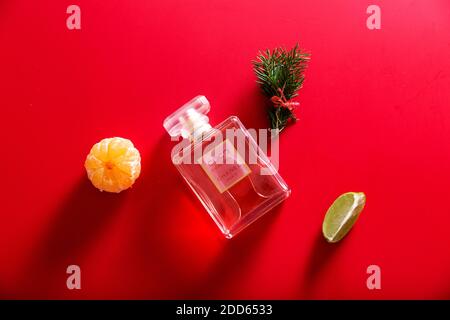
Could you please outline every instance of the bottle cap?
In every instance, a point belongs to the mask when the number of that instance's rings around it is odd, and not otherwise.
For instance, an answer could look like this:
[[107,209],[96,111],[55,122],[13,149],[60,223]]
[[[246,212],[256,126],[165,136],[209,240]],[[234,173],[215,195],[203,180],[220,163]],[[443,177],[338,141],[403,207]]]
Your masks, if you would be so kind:
[[177,137],[181,135],[184,138],[194,138],[203,132],[210,129],[209,118],[206,116],[210,110],[210,104],[206,97],[199,95],[188,102],[181,107],[165,119],[163,123],[164,127],[171,137]]

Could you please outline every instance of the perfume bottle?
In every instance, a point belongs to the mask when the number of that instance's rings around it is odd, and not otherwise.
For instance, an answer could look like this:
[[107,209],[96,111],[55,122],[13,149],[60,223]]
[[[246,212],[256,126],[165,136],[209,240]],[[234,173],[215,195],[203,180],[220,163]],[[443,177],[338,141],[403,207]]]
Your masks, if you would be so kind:
[[287,198],[290,194],[290,190],[253,137],[237,117],[231,116],[215,127],[210,126],[207,115],[210,110],[210,105],[205,96],[197,96],[165,119],[163,125],[174,141],[183,138],[172,150],[172,161],[226,238],[231,238],[271,209]]

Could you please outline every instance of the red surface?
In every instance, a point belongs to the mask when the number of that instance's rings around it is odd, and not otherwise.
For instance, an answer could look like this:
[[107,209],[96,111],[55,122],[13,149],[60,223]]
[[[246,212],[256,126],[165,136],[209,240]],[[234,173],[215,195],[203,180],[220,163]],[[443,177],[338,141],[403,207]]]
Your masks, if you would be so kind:
[[[208,1],[76,1],[82,12],[82,30],[69,31],[65,26],[67,1],[0,1],[0,72],[1,148],[0,297],[5,298],[402,298],[450,298],[449,182],[450,178],[450,3],[446,1]],[[267,124],[264,113],[266,100],[257,88],[250,63],[260,49],[297,43],[313,54],[304,87],[300,93],[299,122],[282,133],[280,172],[293,191],[290,199],[231,241],[224,239],[170,162],[171,141],[161,125],[166,115],[197,94],[204,94],[212,101],[211,122],[216,124],[231,115],[238,115],[247,127],[261,128]],[[143,156],[142,174],[133,189],[118,195],[97,192],[87,180],[82,163],[92,144],[111,135],[131,138]],[[326,209],[340,193],[359,190],[367,194],[367,205],[351,234],[338,245],[328,245],[321,239],[321,224]],[[71,291],[66,288],[66,268],[70,264],[81,265],[83,289]],[[370,3],[381,6],[382,29],[373,31],[366,29],[366,8]],[[373,263],[382,267],[382,290],[366,289],[366,268]]]

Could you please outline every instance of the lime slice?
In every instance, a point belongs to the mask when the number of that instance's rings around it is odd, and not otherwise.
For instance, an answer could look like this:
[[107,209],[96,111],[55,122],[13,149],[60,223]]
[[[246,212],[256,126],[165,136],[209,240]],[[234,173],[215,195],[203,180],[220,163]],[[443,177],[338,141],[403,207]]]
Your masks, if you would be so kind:
[[334,243],[340,241],[350,230],[358,218],[360,213],[363,209],[366,201],[366,197],[364,193],[360,192],[349,192],[343,194],[337,198],[328,210],[324,218],[322,231],[324,236],[328,242]]

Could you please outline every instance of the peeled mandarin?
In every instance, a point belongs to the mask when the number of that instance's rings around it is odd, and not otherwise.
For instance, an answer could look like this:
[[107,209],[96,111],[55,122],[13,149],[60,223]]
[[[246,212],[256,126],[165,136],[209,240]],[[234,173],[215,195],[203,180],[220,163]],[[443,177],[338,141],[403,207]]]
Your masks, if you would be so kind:
[[131,187],[139,176],[141,169],[141,160],[139,151],[134,146],[130,140],[118,137],[102,139],[92,147],[85,161],[85,168],[89,179],[95,187],[102,191],[118,193]]

